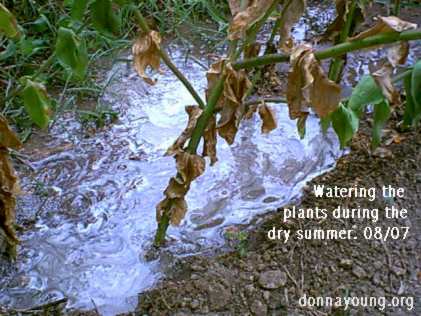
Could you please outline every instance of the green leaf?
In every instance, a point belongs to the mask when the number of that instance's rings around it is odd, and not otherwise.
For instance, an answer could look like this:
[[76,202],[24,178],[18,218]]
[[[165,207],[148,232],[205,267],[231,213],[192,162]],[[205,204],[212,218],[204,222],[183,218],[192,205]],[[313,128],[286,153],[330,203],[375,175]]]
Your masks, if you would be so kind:
[[357,131],[359,126],[359,119],[356,113],[352,110],[342,104],[340,104],[337,110],[334,111],[331,115],[332,125],[340,141],[341,147],[343,149],[352,138]]
[[421,60],[419,60],[414,66],[412,73],[412,87],[411,94],[415,104],[417,110],[421,112]]
[[381,90],[378,86],[374,79],[371,75],[364,75],[361,79],[355,88],[354,88],[348,104],[349,108],[359,114],[363,111],[364,107],[369,104],[374,104],[378,103],[384,99],[384,97]]
[[378,147],[379,146],[381,142],[382,132],[383,129],[385,124],[389,118],[391,113],[391,111],[389,103],[387,100],[384,100],[379,103],[375,104],[374,107],[373,120],[374,118],[372,133],[372,145],[374,149]]
[[31,23],[33,28],[36,32],[44,32],[48,30],[50,26],[50,24],[47,17],[43,14],[41,14],[38,18],[38,19]]
[[59,28],[55,52],[57,57],[62,65],[71,69],[72,73],[76,75],[79,79],[83,79],[85,77],[88,63],[88,56],[86,47],[85,42],[76,35],[73,30],[62,27]]
[[403,117],[403,126],[406,127],[410,127],[416,125],[421,118],[421,106],[418,106],[414,99],[413,94],[414,89],[413,88],[413,77],[415,76],[408,76],[404,78],[404,85],[406,97],[406,102],[405,109]]
[[71,9],[71,15],[72,19],[79,21],[82,21],[85,12],[89,1],[87,0],[73,0],[73,3]]
[[12,38],[19,37],[20,34],[16,20],[14,16],[4,5],[0,3],[0,33],[4,33],[7,37]]
[[45,87],[41,83],[32,81],[26,78],[21,81],[24,83],[24,88],[21,93],[24,103],[25,109],[33,122],[39,126],[40,128],[44,128],[48,126],[50,110],[51,106],[51,102],[48,96]]
[[113,13],[112,2],[109,0],[94,0],[90,7],[93,24],[96,30],[102,33],[108,34],[115,34],[119,32],[120,22],[117,16]]
[[7,59],[15,55],[16,51],[16,46],[15,42],[11,41],[10,40],[5,50],[0,52],[0,61],[6,60]]

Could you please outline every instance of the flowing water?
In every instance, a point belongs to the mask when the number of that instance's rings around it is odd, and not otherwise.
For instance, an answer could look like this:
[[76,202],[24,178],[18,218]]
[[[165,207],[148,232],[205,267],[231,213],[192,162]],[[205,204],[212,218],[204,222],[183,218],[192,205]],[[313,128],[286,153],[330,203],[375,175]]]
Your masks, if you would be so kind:
[[[72,115],[60,121],[41,143],[26,150],[34,171],[22,175],[25,194],[19,203],[21,213],[39,216],[33,228],[22,233],[16,272],[0,282],[0,304],[23,308],[64,296],[69,298],[69,307],[92,308],[94,301],[103,315],[112,315],[135,307],[137,294],[152,285],[161,275],[159,261],[145,261],[145,252],[151,244],[155,228],[155,206],[160,200],[169,178],[175,174],[174,158],[162,156],[185,126],[187,119],[183,106],[194,103],[189,94],[166,68],[155,86],[147,86],[125,63],[116,63],[109,75],[113,77],[103,99],[121,114],[117,123],[89,137]],[[170,251],[178,256],[192,254],[223,245],[223,228],[235,224],[247,224],[255,215],[273,210],[299,196],[303,184],[310,178],[332,167],[339,154],[338,143],[332,131],[322,136],[317,119],[311,116],[307,123],[307,138],[299,140],[294,122],[289,120],[286,106],[282,104],[270,104],[277,112],[278,128],[268,135],[261,135],[259,117],[243,122],[234,145],[230,147],[220,138],[218,142],[218,163],[213,167],[207,167],[205,174],[194,182],[187,197],[189,212],[181,226],[168,231],[173,240]],[[172,56],[178,66],[202,93],[206,85],[204,69],[190,60],[185,61],[182,50],[178,49]],[[49,193],[45,197],[34,194],[34,181]]]

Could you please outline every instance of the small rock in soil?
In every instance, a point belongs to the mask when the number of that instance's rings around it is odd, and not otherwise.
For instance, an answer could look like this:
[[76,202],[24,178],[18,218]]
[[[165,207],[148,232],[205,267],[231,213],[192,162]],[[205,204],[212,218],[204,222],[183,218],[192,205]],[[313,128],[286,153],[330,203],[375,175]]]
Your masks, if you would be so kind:
[[210,306],[212,310],[218,310],[222,308],[227,305],[230,301],[232,296],[230,292],[230,291],[220,284],[215,284],[215,283],[209,285],[208,290],[209,300]]
[[349,259],[342,259],[339,264],[340,267],[348,269],[352,267],[353,263],[353,261]]
[[279,288],[283,286],[287,283],[287,277],[285,273],[281,271],[277,270],[272,270],[270,271],[262,272],[259,277],[259,281],[258,279],[259,284],[262,288],[271,290]]
[[367,274],[366,273],[361,267],[356,266],[352,269],[352,273],[357,277],[360,279],[365,278]]
[[257,316],[263,316],[267,315],[267,306],[259,300],[255,300],[251,306],[250,308],[252,313]]

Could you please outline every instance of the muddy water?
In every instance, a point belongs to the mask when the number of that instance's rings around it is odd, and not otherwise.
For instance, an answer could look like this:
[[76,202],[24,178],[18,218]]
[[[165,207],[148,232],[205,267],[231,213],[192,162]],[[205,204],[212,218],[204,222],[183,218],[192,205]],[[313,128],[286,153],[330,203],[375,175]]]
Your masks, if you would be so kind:
[[[22,172],[23,188],[27,193],[20,201],[20,212],[26,220],[38,216],[34,226],[22,233],[16,271],[7,278],[0,281],[0,304],[23,308],[64,296],[69,298],[69,307],[92,308],[94,302],[105,316],[129,310],[135,306],[137,293],[151,286],[161,275],[159,261],[146,262],[144,256],[155,231],[155,206],[160,200],[168,179],[176,173],[173,158],[163,156],[164,152],[187,123],[184,106],[194,102],[180,83],[164,67],[164,74],[157,76],[158,84],[153,87],[144,84],[125,63],[115,64],[109,75],[113,78],[102,101],[108,103],[121,114],[118,122],[93,136],[87,136],[73,115],[67,116],[36,144],[28,147],[26,153],[31,159],[32,172]],[[169,234],[174,239],[170,248],[172,254],[183,255],[197,253],[223,244],[223,227],[248,223],[254,215],[272,210],[299,196],[301,187],[307,179],[332,167],[339,154],[337,141],[332,132],[322,137],[316,118],[308,119],[307,136],[303,141],[298,138],[294,122],[289,121],[285,104],[271,104],[276,110],[279,127],[269,135],[261,135],[259,118],[243,122],[235,143],[231,148],[220,138],[218,144],[219,162],[194,183],[187,197],[190,211],[181,227],[169,229]],[[204,70],[194,62],[185,59],[181,50],[173,49],[175,62],[200,91],[205,91]]]

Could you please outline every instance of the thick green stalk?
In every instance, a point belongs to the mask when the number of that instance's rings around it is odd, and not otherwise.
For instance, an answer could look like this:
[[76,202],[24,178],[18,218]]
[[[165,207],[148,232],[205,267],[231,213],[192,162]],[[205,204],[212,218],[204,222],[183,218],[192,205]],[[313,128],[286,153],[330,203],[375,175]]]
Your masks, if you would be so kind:
[[168,212],[164,212],[159,220],[157,230],[155,235],[154,244],[155,247],[159,247],[163,245],[165,241],[166,233],[170,223],[170,216]]
[[[163,49],[159,48],[159,52],[160,56],[164,62],[173,73],[183,84],[190,93],[197,103],[201,109],[205,108],[205,103],[193,87],[189,81],[179,70],[173,63],[167,53]],[[133,11],[141,29],[143,32],[148,33],[151,31],[145,19],[139,10],[136,7]]]
[[[348,13],[346,17],[346,21],[343,29],[341,30],[339,38],[336,44],[343,43],[347,40],[350,34],[352,25],[354,18],[357,1],[353,0],[350,5]],[[344,67],[346,56],[337,57],[332,60],[329,71],[329,79],[330,79],[338,83],[341,79],[341,75]]]
[[214,114],[215,108],[217,103],[219,99],[222,94],[226,77],[222,76],[218,81],[212,91],[208,101],[208,104],[204,111],[198,120],[198,121],[188,145],[187,151],[192,154],[195,154],[200,141],[204,131],[207,126],[210,119]]
[[393,14],[396,16],[399,16],[400,14],[401,1],[399,0],[395,0],[394,3],[394,10]]
[[[364,39],[347,42],[336,45],[326,49],[315,52],[315,56],[320,60],[341,56],[350,52],[376,46],[402,41],[421,40],[421,29],[406,31],[401,33],[393,32],[384,33],[368,37]],[[264,56],[242,60],[233,64],[234,69],[244,69],[257,67],[275,63],[289,62],[290,56],[286,54],[270,54]]]

